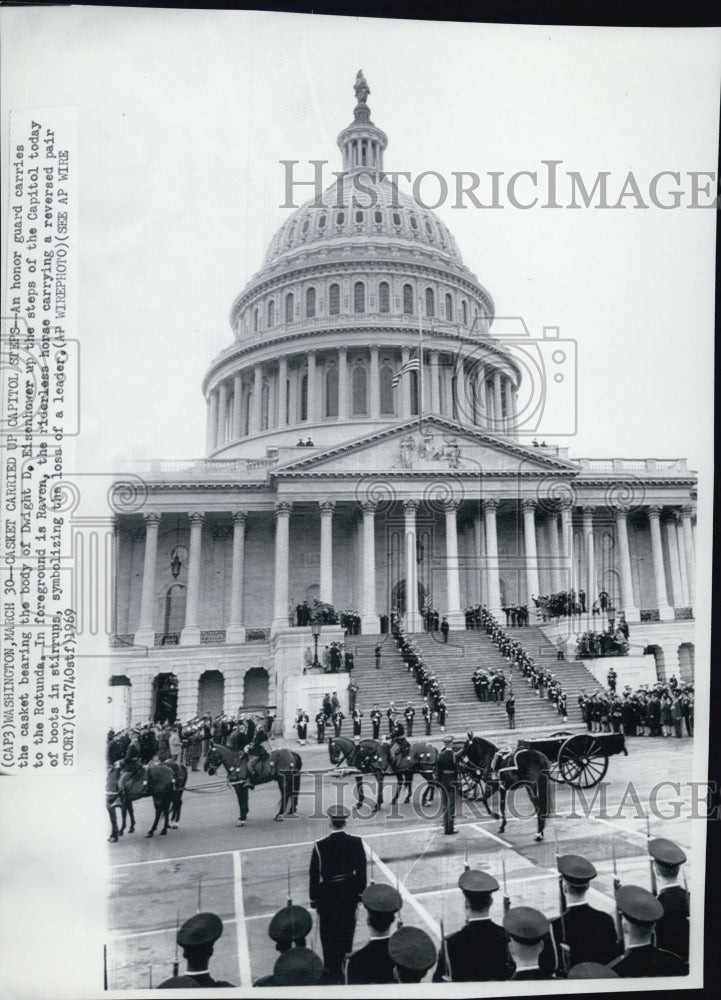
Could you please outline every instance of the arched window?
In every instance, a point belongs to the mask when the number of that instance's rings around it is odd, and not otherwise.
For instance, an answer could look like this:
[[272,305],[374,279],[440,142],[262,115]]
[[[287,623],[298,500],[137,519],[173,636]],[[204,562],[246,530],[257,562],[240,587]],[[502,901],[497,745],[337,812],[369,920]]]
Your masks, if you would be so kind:
[[326,375],[326,417],[338,417],[339,411],[339,386],[338,371],[337,366],[333,365],[328,368]]
[[448,293],[446,293],[445,298],[445,319],[449,321],[453,321],[453,305],[452,296]]
[[308,412],[308,378],[307,374],[303,374],[301,378],[300,387],[300,421],[302,422],[307,420]]
[[329,313],[332,315],[336,315],[340,313],[340,286],[336,282],[330,285],[329,294]]
[[380,394],[380,414],[384,416],[389,415],[394,415],[395,410],[394,401],[394,393],[392,381],[394,373],[392,366],[385,362],[381,367],[379,372]]
[[413,290],[412,286],[409,284],[405,284],[403,288],[403,314],[414,314]]
[[355,219],[356,223],[360,224],[363,223],[364,219],[364,215],[363,211],[359,210],[357,211],[356,212]]
[[253,315],[253,326],[254,332],[257,332],[258,330],[259,311],[257,307],[255,307]]
[[390,310],[390,290],[388,282],[382,281],[379,285],[379,311],[382,313],[388,313]]
[[383,220],[383,216],[381,211],[377,210],[376,210],[374,215],[375,221],[376,223],[380,224]]
[[269,427],[269,416],[270,388],[268,383],[264,382],[261,392],[261,430],[267,430]]
[[267,305],[267,324],[268,328],[272,328],[274,326],[275,312],[275,302],[271,298]]
[[352,411],[353,415],[366,415],[368,411],[367,386],[367,372],[365,366],[361,364],[357,364],[353,369],[352,382]]
[[394,212],[392,217],[393,219],[393,223],[396,227],[401,225],[401,218],[400,213],[396,212]]
[[344,222],[344,212],[341,211],[337,213],[336,218],[336,224],[341,226]]
[[292,292],[286,295],[285,302],[285,323],[292,323],[294,316],[294,296]]
[[466,300],[462,300],[461,306],[462,316],[462,322],[464,326],[468,326],[468,315],[467,304]]
[[319,216],[318,223],[318,228],[321,230],[325,228],[326,224],[327,217],[324,213]]
[[416,218],[414,214],[410,212],[410,216],[409,214],[411,228],[414,230],[418,230],[418,223]]
[[426,288],[425,297],[426,315],[432,318],[435,314],[435,300],[433,288]]
[[365,313],[365,286],[363,282],[356,282],[354,286],[354,313]]
[[306,291],[306,318],[313,318],[316,314],[316,292],[314,287],[309,287]]
[[411,415],[417,415],[419,411],[419,379],[417,371],[410,371],[410,379]]
[[179,634],[184,626],[185,620],[186,598],[187,594],[186,587],[180,584],[172,584],[166,592],[164,614],[164,626],[163,631],[165,635]]

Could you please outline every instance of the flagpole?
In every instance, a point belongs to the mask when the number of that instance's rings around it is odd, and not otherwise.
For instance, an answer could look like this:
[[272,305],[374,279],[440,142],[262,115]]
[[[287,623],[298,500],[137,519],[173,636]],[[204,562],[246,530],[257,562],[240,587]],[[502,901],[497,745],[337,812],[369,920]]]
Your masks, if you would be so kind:
[[422,322],[423,318],[422,313],[422,297],[419,293],[419,371],[418,375],[419,381],[418,385],[419,389],[418,399],[419,405],[419,431],[422,431],[422,424],[424,408],[424,368],[422,338]]

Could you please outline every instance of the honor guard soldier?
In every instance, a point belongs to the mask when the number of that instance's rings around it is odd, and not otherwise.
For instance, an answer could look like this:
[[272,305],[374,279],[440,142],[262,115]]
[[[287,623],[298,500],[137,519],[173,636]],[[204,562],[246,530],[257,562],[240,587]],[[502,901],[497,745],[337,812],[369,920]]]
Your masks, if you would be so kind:
[[360,736],[361,732],[363,712],[358,708],[354,708],[352,712],[352,716],[353,736]]
[[658,947],[674,953],[687,962],[689,955],[689,893],[678,882],[680,867],[688,860],[682,849],[672,841],[662,838],[655,838],[649,842],[648,847],[654,869],[658,891],[657,897],[663,908],[664,914],[656,924],[656,943]]
[[436,764],[436,775],[442,789],[444,808],[444,834],[449,835],[459,832],[454,829],[456,787],[457,779],[457,769],[455,755],[453,749],[453,736],[449,735],[444,738],[444,745],[438,756]]
[[342,981],[342,964],[345,956],[351,952],[355,927],[357,905],[366,886],[366,856],[361,838],[348,835],[344,829],[350,812],[344,805],[332,805],[327,812],[332,828],[330,835],[315,844],[311,856],[309,894],[311,905],[319,913],[319,926],[325,969]]
[[394,978],[397,983],[416,983],[420,982],[436,961],[436,950],[432,940],[427,933],[416,927],[402,927],[393,934],[388,945],[390,959],[394,967]]
[[390,886],[382,884],[372,884],[364,890],[361,900],[367,911],[367,922],[370,934],[370,940],[367,945],[352,954],[347,960],[345,982],[350,985],[369,984],[383,984],[396,982],[393,975],[393,966],[388,953],[388,945],[392,932],[392,926],[402,905],[402,899],[399,893]]
[[[472,982],[503,981],[508,979],[511,971],[509,960],[506,934],[503,928],[491,920],[489,913],[492,903],[493,893],[499,889],[499,884],[490,874],[477,870],[465,870],[457,881],[465,899],[466,926],[446,938],[445,947],[441,950],[433,981]],[[446,956],[450,967],[446,969]]]
[[222,988],[233,987],[231,983],[224,981],[216,981],[210,975],[208,967],[215,943],[223,933],[223,922],[215,913],[203,912],[188,919],[179,929],[177,935],[177,942],[183,950],[184,957],[187,963],[187,971],[185,975],[174,976],[160,984],[158,988],[178,989],[199,988]]
[[337,985],[337,982],[324,967],[320,958],[310,949],[306,947],[297,947],[283,953],[276,961],[272,975],[257,981],[253,986],[297,986],[320,985]]
[[376,702],[370,714],[370,718],[372,725],[372,737],[375,741],[379,739],[380,728],[382,716],[377,704]]
[[[293,948],[305,948],[307,936],[312,928],[312,917],[306,908],[290,903],[277,912],[271,920],[268,931],[269,936],[275,943],[276,950],[282,954]],[[256,980],[252,985],[257,986],[275,985],[275,981],[272,975]]]
[[406,728],[407,734],[410,738],[413,733],[413,723],[415,714],[415,710],[410,702],[409,702],[403,713],[406,720]]
[[431,733],[431,711],[426,698],[425,697],[422,709],[422,715],[424,720],[425,726],[425,735],[430,737]]
[[[590,883],[597,875],[595,867],[584,857],[573,855],[561,855],[557,860],[558,870],[561,876],[562,909],[565,901],[565,911],[550,923],[558,959],[562,954],[561,944],[566,945],[570,952],[569,966],[591,961],[605,966],[618,955],[615,924],[611,916],[589,905],[586,898]],[[559,965],[557,973],[562,971]]]
[[664,914],[663,906],[653,894],[639,886],[625,885],[616,892],[616,904],[621,914],[625,949],[624,954],[609,965],[620,978],[674,976],[687,974],[688,970],[686,963],[674,953],[656,947],[652,942],[654,927]]
[[315,720],[317,732],[317,743],[323,743],[324,741],[326,718],[322,709],[315,715]]
[[516,969],[511,977],[511,981],[538,980],[552,979],[552,974],[544,973],[539,967],[539,957],[543,948],[544,938],[548,933],[550,926],[546,917],[539,911],[529,907],[516,907],[508,910],[504,919],[504,927],[509,937],[509,950]]

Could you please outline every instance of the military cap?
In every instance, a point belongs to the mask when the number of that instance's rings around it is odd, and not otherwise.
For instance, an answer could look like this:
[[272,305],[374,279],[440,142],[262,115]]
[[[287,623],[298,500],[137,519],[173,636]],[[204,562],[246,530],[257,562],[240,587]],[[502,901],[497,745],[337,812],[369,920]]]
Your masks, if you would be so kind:
[[361,897],[361,901],[366,908],[370,911],[378,913],[393,913],[399,911],[402,906],[402,898],[398,891],[392,887],[384,884],[371,884],[364,891]]
[[350,811],[346,806],[334,804],[329,807],[326,814],[331,820],[347,820],[350,815]]
[[216,914],[209,912],[202,912],[191,917],[181,926],[177,934],[177,943],[183,947],[195,947],[214,943],[223,934],[223,922]]
[[619,978],[618,974],[608,966],[594,962],[583,962],[575,965],[569,970],[567,979],[606,979]]
[[452,735],[446,735],[443,740],[444,745],[445,744],[452,744],[454,741],[454,736]]
[[322,961],[311,949],[304,947],[295,947],[282,954],[276,962],[273,971],[274,985],[305,985],[318,984],[325,970]]
[[546,917],[539,910],[522,906],[509,909],[504,918],[504,928],[513,939],[525,944],[532,944],[538,942],[549,931],[550,925]]
[[432,940],[427,933],[417,927],[405,926],[395,932],[389,940],[388,947],[389,957],[393,963],[406,969],[426,972],[436,961],[436,950]]
[[277,942],[288,943],[307,936],[312,927],[312,917],[308,910],[298,905],[287,905],[277,912],[271,920],[268,933],[271,938]]
[[680,847],[670,840],[662,838],[656,838],[648,842],[648,849],[649,853],[654,860],[661,865],[670,866],[675,866],[685,863],[687,859],[686,855]]
[[479,870],[468,869],[463,872],[459,878],[458,883],[459,888],[464,892],[471,893],[490,893],[499,890],[499,884],[494,877],[489,874]]
[[597,871],[591,862],[581,856],[573,855],[563,855],[558,857],[557,866],[560,873],[569,883],[576,885],[585,885],[597,876]]
[[618,908],[630,921],[640,923],[653,923],[662,917],[664,912],[663,906],[653,894],[644,888],[632,885],[621,886],[616,895],[616,900]]

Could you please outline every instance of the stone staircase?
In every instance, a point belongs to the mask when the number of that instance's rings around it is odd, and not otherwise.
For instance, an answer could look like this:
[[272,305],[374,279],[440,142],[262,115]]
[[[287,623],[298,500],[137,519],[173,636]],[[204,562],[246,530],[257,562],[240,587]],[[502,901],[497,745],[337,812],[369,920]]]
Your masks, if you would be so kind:
[[[516,668],[511,668],[485,633],[480,630],[452,630],[446,645],[440,633],[416,633],[413,638],[421,650],[425,662],[432,666],[445,692],[448,705],[446,731],[461,735],[470,729],[479,734],[501,731],[508,728],[504,702],[479,702],[470,677],[476,668],[503,670],[508,684],[512,681],[516,706],[516,729],[543,731],[549,733],[564,729],[574,730],[585,729],[577,702],[580,691],[592,692],[599,685],[582,664],[574,661],[557,661],[555,648],[536,626],[508,630],[513,637],[522,643],[533,658],[557,676],[568,695],[568,723],[547,699],[536,697],[530,685]],[[354,649],[355,666],[352,677],[359,686],[358,703],[364,712],[363,733],[370,735],[369,714],[376,700],[383,713],[392,699],[401,711],[410,700],[417,711],[413,737],[423,733],[423,722],[420,718],[421,693],[405,666],[392,637],[384,635],[366,635],[347,639],[347,644]],[[378,643],[382,645],[381,670],[375,670],[375,648]],[[434,719],[432,735],[438,737],[440,731]],[[381,732],[386,730],[385,718]]]

